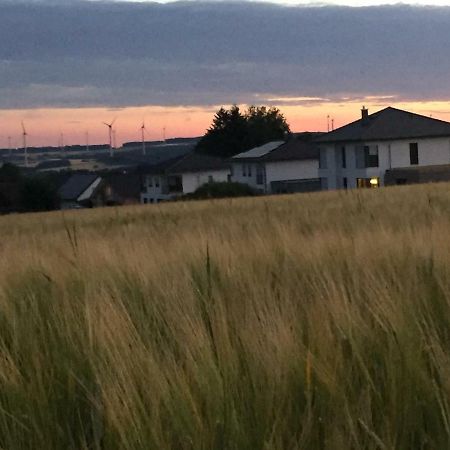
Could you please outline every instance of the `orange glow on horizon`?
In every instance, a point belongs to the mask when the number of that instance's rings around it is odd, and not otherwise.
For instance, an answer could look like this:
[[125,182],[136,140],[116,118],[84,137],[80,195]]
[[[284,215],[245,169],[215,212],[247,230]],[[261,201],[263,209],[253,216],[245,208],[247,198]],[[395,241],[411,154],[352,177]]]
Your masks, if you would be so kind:
[[[118,117],[115,126],[117,143],[141,140],[141,123],[145,119],[148,140],[162,140],[164,127],[166,138],[202,136],[211,123],[215,112],[220,107],[168,107],[151,106],[147,107],[132,107],[117,109],[106,108],[52,109],[0,110],[0,148],[7,148],[9,135],[14,147],[21,147],[21,121],[23,120],[27,129],[29,146],[58,146],[61,138],[61,132],[64,136],[64,145],[86,145],[86,133],[89,133],[89,144],[104,144],[108,142],[108,129],[102,122],[109,122]],[[361,101],[355,102],[320,102],[303,105],[286,104],[278,106],[290,125],[292,131],[327,131],[327,116],[334,120],[334,129],[360,118]],[[450,103],[442,101],[427,102],[375,103],[365,102],[370,114],[388,106],[392,106],[439,119],[450,121]]]

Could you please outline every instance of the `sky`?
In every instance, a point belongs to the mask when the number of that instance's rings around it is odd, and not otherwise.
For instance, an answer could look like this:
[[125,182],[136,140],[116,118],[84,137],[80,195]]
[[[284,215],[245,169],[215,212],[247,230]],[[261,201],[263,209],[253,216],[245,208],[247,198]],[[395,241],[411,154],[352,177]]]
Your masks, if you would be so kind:
[[294,131],[327,131],[327,116],[333,117],[335,128],[357,119],[364,104],[372,113],[386,106],[394,106],[450,121],[450,5],[434,0],[434,6],[388,5],[365,1],[339,1],[340,5],[298,5],[288,1],[275,3],[237,0],[176,2],[158,3],[153,2],[58,0],[0,0],[0,146],[5,147],[10,136],[13,146],[20,146],[21,120],[25,123],[31,145],[58,145],[62,133],[66,144],[85,143],[87,132],[91,143],[105,143],[108,129],[102,123],[115,119],[118,142],[140,139],[140,126],[145,119],[148,140],[166,137],[202,135],[210,124],[215,111],[221,106],[257,104],[276,106],[283,112]]

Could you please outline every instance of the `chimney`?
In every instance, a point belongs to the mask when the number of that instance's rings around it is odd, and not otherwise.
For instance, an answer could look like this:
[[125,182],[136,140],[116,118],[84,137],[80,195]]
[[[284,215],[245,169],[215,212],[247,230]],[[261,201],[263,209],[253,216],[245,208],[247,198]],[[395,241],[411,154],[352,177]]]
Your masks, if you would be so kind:
[[363,123],[367,123],[368,119],[368,115],[369,115],[368,109],[364,108],[366,107],[364,105],[361,110],[361,118]]

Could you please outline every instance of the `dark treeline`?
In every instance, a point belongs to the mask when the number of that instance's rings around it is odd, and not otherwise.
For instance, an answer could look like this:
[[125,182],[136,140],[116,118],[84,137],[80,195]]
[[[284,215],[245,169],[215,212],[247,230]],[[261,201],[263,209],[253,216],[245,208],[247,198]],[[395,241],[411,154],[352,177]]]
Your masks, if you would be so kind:
[[57,191],[57,182],[56,178],[57,174],[35,175],[24,175],[20,168],[11,164],[7,163],[0,168],[0,213],[42,211],[47,211],[59,208],[59,199]]

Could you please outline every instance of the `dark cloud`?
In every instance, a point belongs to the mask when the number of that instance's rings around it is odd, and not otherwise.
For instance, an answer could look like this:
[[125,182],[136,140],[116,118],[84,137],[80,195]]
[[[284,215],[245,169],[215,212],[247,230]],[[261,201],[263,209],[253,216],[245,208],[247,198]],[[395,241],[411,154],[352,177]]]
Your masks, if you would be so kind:
[[239,2],[143,3],[21,1],[0,0],[0,43],[0,108],[102,105],[116,107],[131,105],[204,105],[271,101],[280,104],[279,97],[291,97],[286,102],[310,102],[305,97],[323,98],[334,100],[345,97],[358,98],[368,95],[392,95],[400,99],[440,99],[449,97],[450,74],[450,8],[395,6],[358,8],[338,7],[289,7],[270,4]]

